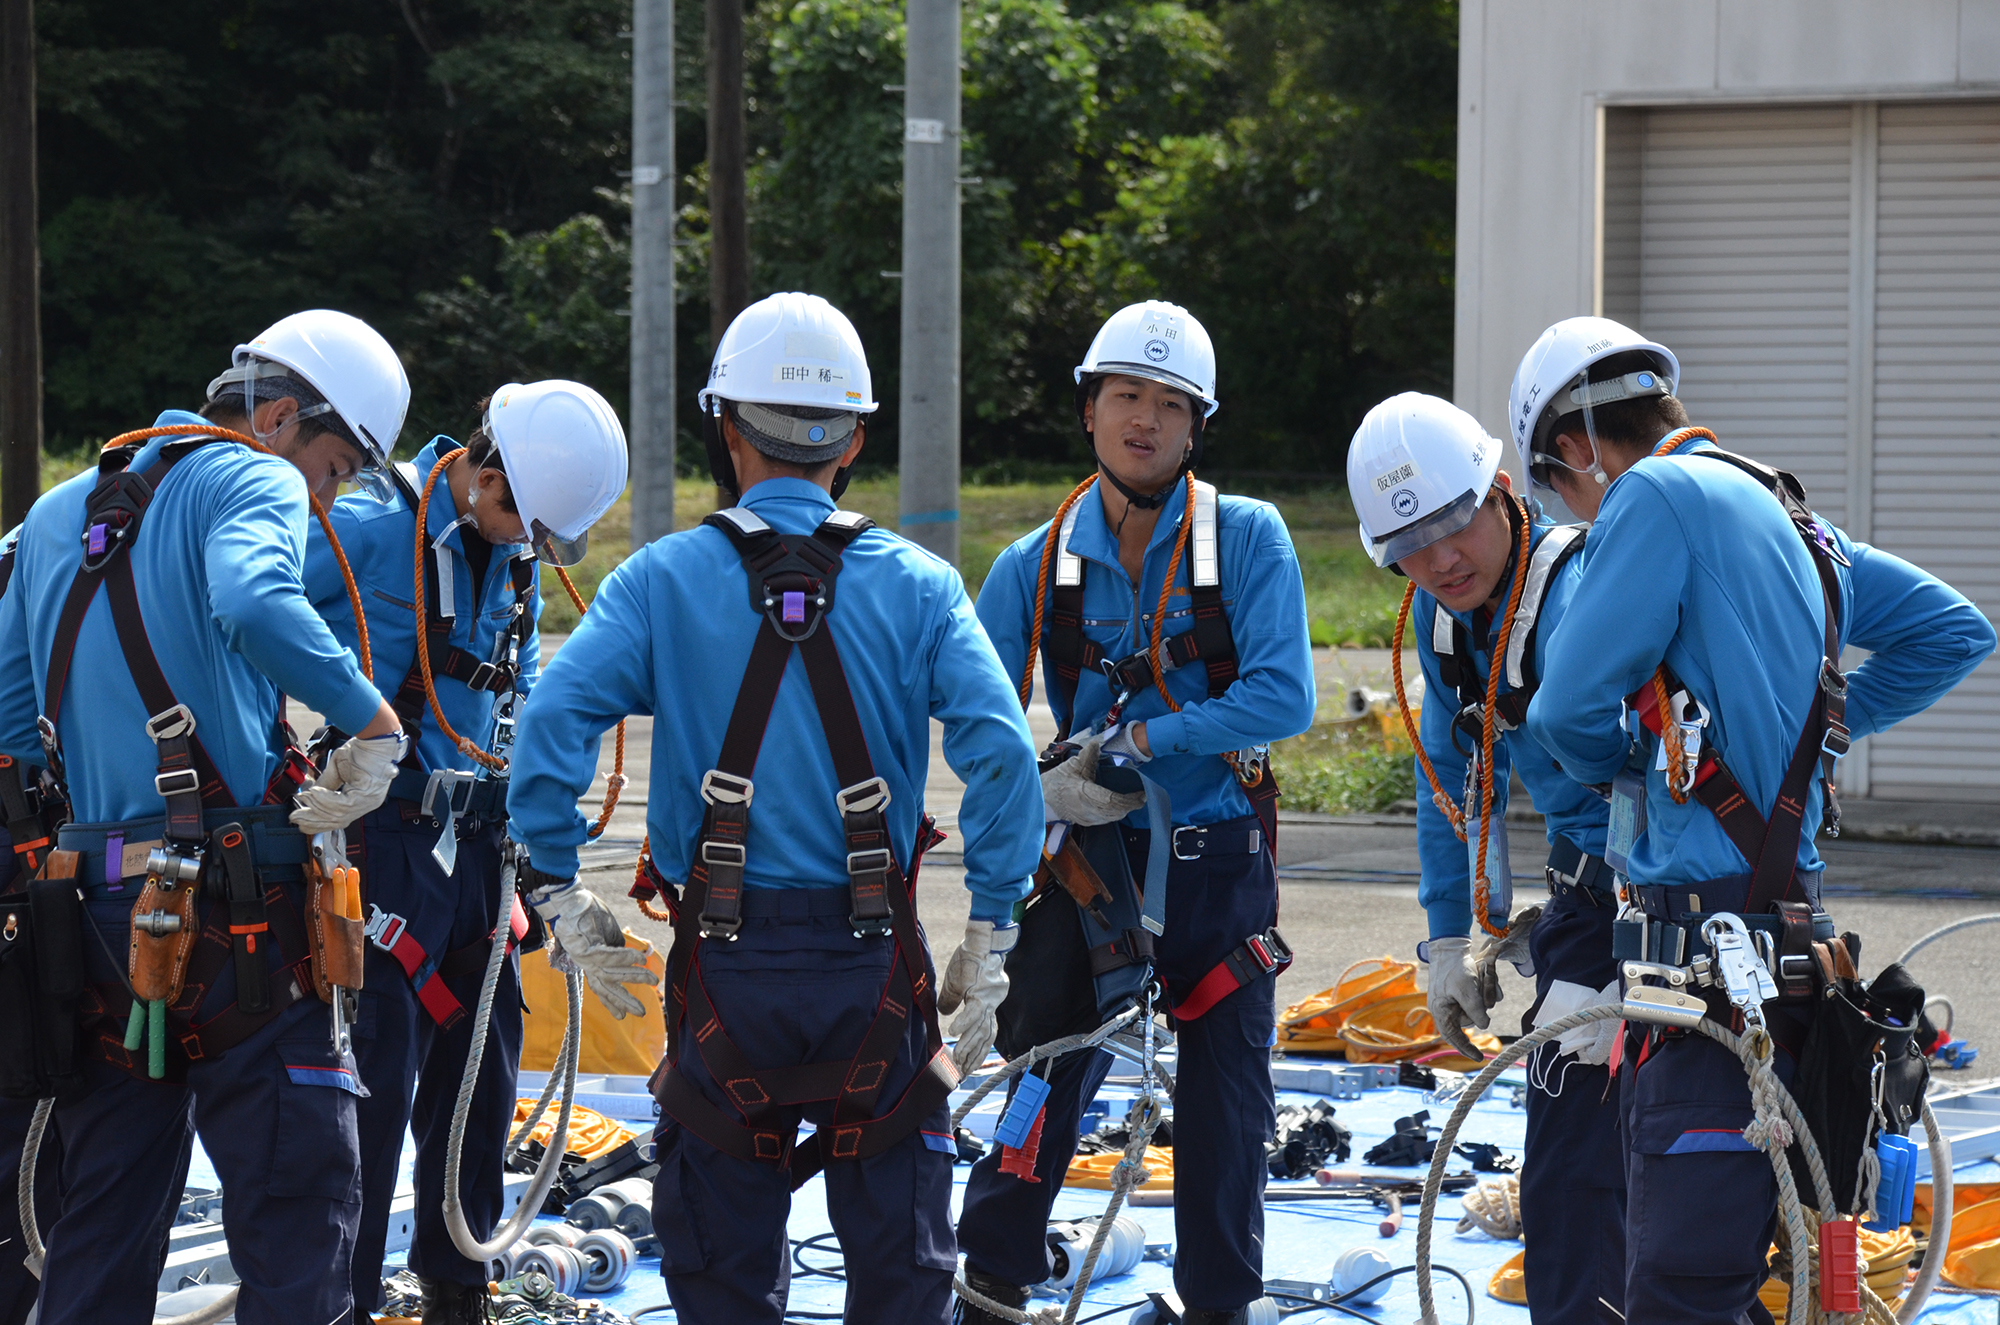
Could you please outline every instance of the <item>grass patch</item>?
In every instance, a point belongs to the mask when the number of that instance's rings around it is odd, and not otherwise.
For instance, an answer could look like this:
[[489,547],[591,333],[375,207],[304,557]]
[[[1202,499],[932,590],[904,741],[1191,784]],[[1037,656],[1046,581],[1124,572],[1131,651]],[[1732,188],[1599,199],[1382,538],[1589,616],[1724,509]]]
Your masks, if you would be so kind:
[[1412,748],[1399,726],[1386,731],[1371,719],[1358,722],[1321,723],[1302,735],[1274,745],[1271,755],[1287,810],[1338,814],[1375,813],[1415,796],[1415,776]]

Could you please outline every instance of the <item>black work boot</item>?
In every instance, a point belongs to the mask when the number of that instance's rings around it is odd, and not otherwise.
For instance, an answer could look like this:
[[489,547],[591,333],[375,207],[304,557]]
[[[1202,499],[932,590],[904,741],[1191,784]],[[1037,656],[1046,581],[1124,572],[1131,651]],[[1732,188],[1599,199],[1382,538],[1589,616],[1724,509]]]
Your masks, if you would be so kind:
[[[965,1275],[967,1284],[991,1300],[1024,1310],[1029,1297],[1029,1290],[969,1269]],[[960,1297],[955,1297],[952,1325],[1013,1325],[1009,1321]]]
[[473,1285],[444,1281],[422,1280],[422,1296],[420,1314],[422,1325],[487,1325],[489,1295],[485,1285]]

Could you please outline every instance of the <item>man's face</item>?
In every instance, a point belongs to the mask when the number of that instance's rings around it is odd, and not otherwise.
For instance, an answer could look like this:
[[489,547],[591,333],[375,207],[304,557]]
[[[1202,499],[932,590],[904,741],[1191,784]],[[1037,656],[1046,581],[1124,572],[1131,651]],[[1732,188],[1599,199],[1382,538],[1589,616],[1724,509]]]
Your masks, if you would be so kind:
[[331,432],[320,432],[302,443],[299,439],[301,427],[294,417],[298,409],[297,401],[289,396],[278,400],[264,402],[257,407],[255,423],[258,434],[268,438],[272,450],[301,471],[313,496],[324,505],[332,505],[341,483],[351,481],[364,466],[363,456],[355,447]]
[[476,532],[487,542],[500,545],[526,543],[528,536],[526,527],[518,511],[510,514],[505,508],[504,498],[508,492],[507,479],[497,470],[481,469],[475,472],[474,482],[477,499],[470,507]]
[[[1421,589],[1431,594],[1450,611],[1468,612],[1495,597],[1515,540],[1499,493],[1490,494],[1470,523],[1456,534],[1430,544],[1396,563],[1398,568]],[[1505,473],[1495,476],[1504,487]]]
[[1189,453],[1197,405],[1187,393],[1151,380],[1112,374],[1104,379],[1093,399],[1085,402],[1084,425],[1092,433],[1094,450],[1099,463],[1124,483],[1142,493],[1156,492],[1172,480]]
[[1597,451],[1588,438],[1564,432],[1554,435],[1548,440],[1569,470],[1555,465],[1548,466],[1550,485],[1570,511],[1584,522],[1595,521],[1606,487],[1587,472],[1591,466],[1598,458]]

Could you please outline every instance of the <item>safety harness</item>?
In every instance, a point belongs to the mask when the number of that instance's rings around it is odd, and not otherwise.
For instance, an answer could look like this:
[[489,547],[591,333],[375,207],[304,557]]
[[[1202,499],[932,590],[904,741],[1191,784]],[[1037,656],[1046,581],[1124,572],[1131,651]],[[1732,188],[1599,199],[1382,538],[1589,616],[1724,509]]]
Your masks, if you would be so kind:
[[[187,1062],[224,1053],[301,997],[311,985],[308,947],[302,917],[284,889],[260,881],[246,832],[237,823],[216,827],[218,818],[249,819],[257,812],[239,808],[195,730],[195,716],[175,696],[152,649],[138,599],[131,558],[144,515],[175,466],[195,450],[223,439],[200,436],[166,445],[143,471],[131,468],[138,445],[109,446],[99,458],[100,481],[86,499],[82,559],[60,612],[50,651],[43,713],[38,722],[50,769],[60,782],[64,771],[57,726],[82,623],[100,588],[104,589],[126,666],[150,716],[145,725],[159,755],[155,784],[166,806],[162,830],[167,861],[197,860],[205,845],[212,862],[202,873],[210,893],[227,904],[213,908],[188,960],[178,996],[166,1010],[177,1028],[173,1037]],[[283,755],[261,801],[281,818],[314,770],[282,715],[273,735]],[[223,966],[234,959],[238,1000],[204,1024],[191,1019]],[[124,987],[113,983],[84,991],[85,1018],[115,1020],[120,1006],[131,1004]],[[129,1038],[107,1030],[95,1037],[98,1056],[136,1076],[144,1070],[128,1048]],[[64,828],[60,840],[66,850],[123,836],[96,825]],[[259,940],[277,943],[283,966],[275,987]]]
[[[1519,729],[1541,681],[1534,663],[1543,603],[1558,571],[1585,546],[1585,526],[1567,524],[1550,529],[1533,548],[1520,600],[1513,613],[1503,661],[1505,681],[1510,689],[1495,699],[1495,720],[1501,732]],[[1456,723],[1476,741],[1483,718],[1485,683],[1474,662],[1476,646],[1471,629],[1434,600],[1431,637],[1441,679],[1455,692],[1460,706]]]
[[[677,896],[665,889],[676,933],[669,957],[668,1053],[650,1084],[662,1111],[720,1152],[787,1170],[794,1190],[829,1162],[867,1158],[884,1152],[915,1130],[947,1098],[958,1079],[942,1040],[928,955],[918,929],[912,895],[914,874],[924,850],[937,838],[928,818],[921,827],[908,878],[897,861],[885,818],[889,787],[875,772],[830,621],[843,550],[874,523],[856,512],[835,511],[810,536],[784,536],[740,506],[712,514],[703,522],[729,537],[747,571],[752,607],[761,621],[715,767],[702,776],[701,793],[707,805],[686,883]],[[857,937],[891,937],[895,947],[889,978],[874,1019],[852,1060],[758,1069],[733,1041],[706,992],[698,963],[701,943],[734,941],[740,931],[753,771],[792,650],[800,653],[841,788],[835,797],[846,835],[852,928]],[[875,1106],[914,1015],[924,1023],[926,1063],[903,1093],[878,1115]],[[709,1101],[678,1069],[691,1038],[709,1073],[725,1089],[738,1118]],[[795,1146],[802,1104],[833,1101],[833,1122]]]
[[[1708,714],[1663,661],[1651,681],[1625,700],[1642,724],[1667,746],[1667,786],[1672,799],[1683,804],[1691,795],[1712,812],[1754,872],[1743,910],[1746,917],[1764,915],[1776,903],[1792,900],[1799,843],[1811,781],[1818,776],[1824,792],[1822,828],[1837,837],[1841,818],[1833,778],[1835,762],[1852,744],[1845,720],[1846,679],[1839,666],[1840,586],[1836,566],[1849,564],[1806,503],[1803,487],[1793,475],[1718,448],[1685,453],[1729,464],[1758,481],[1780,503],[1811,556],[1820,581],[1824,605],[1822,657],[1813,699],[1767,821],[1707,737]],[[1687,439],[1678,433],[1668,438],[1662,449]]]
[[[1118,711],[1148,686],[1157,686],[1171,710],[1179,707],[1165,688],[1165,674],[1199,662],[1206,670],[1208,699],[1220,698],[1239,677],[1238,655],[1221,588],[1217,489],[1189,474],[1184,479],[1187,498],[1177,546],[1154,617],[1151,646],[1115,661],[1084,632],[1084,559],[1069,549],[1085,495],[1095,480],[1087,480],[1068,496],[1052,522],[1044,551],[1042,580],[1054,562],[1046,631],[1035,631],[1035,644],[1046,654],[1050,678],[1069,716],[1059,721],[1058,743],[1066,741],[1075,719],[1077,686],[1085,669],[1106,675]],[[1171,1009],[1176,1020],[1195,1020],[1237,988],[1288,967],[1293,955],[1276,928],[1248,938],[1199,980],[1188,998]],[[1247,843],[1248,853],[1275,849],[1279,787],[1266,757],[1253,752],[1249,759],[1227,759],[1261,826],[1261,842]],[[1150,935],[1133,929],[1122,940],[1091,946],[1093,975],[1101,977],[1119,965],[1151,961]],[[1188,562],[1187,590],[1191,601],[1192,629],[1166,638],[1163,619],[1181,561]],[[1226,849],[1220,831],[1186,826],[1172,831],[1173,854],[1184,859]],[[1070,850],[1066,860],[1048,859],[1041,887],[1053,880],[1075,889],[1069,878],[1083,864],[1080,852]],[[1033,653],[1021,686],[1024,709],[1032,689]],[[1202,835],[1216,840],[1203,846]]]

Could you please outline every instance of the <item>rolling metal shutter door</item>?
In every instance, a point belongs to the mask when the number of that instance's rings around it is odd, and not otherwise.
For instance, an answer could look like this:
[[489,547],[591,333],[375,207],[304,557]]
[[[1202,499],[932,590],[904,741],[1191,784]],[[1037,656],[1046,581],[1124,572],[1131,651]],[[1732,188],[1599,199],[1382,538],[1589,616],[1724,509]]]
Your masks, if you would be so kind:
[[[1880,109],[1875,321],[1874,518],[1873,543],[1923,566],[1973,599],[1991,620],[2000,615],[2000,102],[1885,104]],[[1870,741],[1873,795],[2000,800],[2000,665],[1990,660],[1938,705]]]
[[1818,510],[1837,523],[1844,522],[1849,344],[1851,109],[1843,106],[1781,108],[1657,110],[1646,113],[1640,137],[1639,330],[1675,350],[1684,370],[1681,394],[1695,423],[1712,428],[1724,445],[1797,474]]

